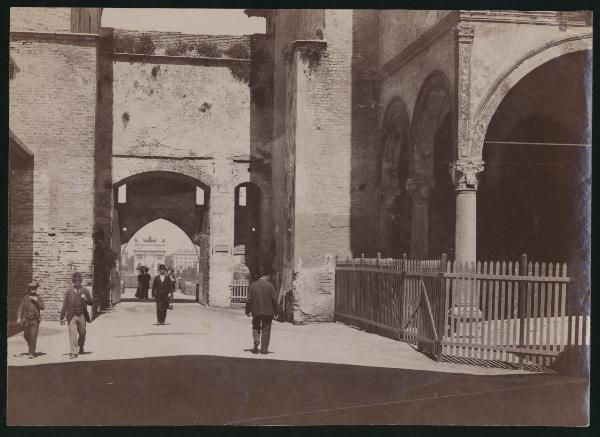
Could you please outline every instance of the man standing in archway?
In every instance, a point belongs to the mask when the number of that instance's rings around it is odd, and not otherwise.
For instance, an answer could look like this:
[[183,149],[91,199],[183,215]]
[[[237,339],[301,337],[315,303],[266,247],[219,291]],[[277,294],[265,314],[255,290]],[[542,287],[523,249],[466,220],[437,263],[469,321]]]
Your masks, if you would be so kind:
[[167,267],[162,263],[159,267],[160,275],[155,277],[152,286],[152,292],[155,297],[157,313],[157,325],[164,325],[165,323],[167,310],[169,305],[169,295],[173,287],[172,281],[167,274]]

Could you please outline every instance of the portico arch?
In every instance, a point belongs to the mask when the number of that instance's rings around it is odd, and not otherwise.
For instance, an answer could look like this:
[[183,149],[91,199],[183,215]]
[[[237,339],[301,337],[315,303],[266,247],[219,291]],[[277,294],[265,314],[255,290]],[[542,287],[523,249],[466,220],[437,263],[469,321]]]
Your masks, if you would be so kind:
[[412,123],[412,132],[413,144],[410,156],[410,176],[408,187],[411,193],[412,209],[411,256],[420,258],[427,257],[439,257],[442,253],[452,252],[454,245],[455,198],[452,181],[448,170],[450,162],[456,158],[456,135],[454,101],[451,85],[442,71],[434,71],[425,79],[416,102]]
[[512,88],[529,73],[546,62],[563,55],[580,51],[592,50],[592,33],[567,37],[550,41],[535,49],[520,58],[509,68],[499,75],[478,106],[474,114],[473,132],[471,142],[471,156],[476,159],[481,159],[484,141],[489,124],[500,104]]
[[489,124],[483,145],[482,156],[486,167],[479,186],[477,218],[478,224],[477,252],[485,257],[514,259],[526,251],[534,259],[567,262],[572,265],[580,263],[589,248],[589,202],[591,198],[591,112],[591,51],[576,51],[553,58],[531,71],[511,88],[497,108]]
[[385,112],[379,148],[377,185],[378,195],[378,206],[377,215],[378,219],[377,246],[383,257],[398,257],[410,251],[410,234],[411,220],[410,201],[406,186],[409,175],[409,150],[411,146],[411,139],[410,122],[407,110],[403,100],[396,96],[391,102]]

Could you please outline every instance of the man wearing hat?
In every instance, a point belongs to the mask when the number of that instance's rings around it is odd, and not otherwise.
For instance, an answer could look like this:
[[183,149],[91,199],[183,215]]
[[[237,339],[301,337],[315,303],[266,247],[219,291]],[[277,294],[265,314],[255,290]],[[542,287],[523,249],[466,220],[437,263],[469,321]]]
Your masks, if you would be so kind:
[[44,310],[44,304],[40,296],[37,295],[37,290],[39,286],[38,282],[35,280],[28,284],[28,294],[23,297],[19,305],[17,313],[17,324],[24,324],[24,337],[28,344],[28,352],[29,358],[35,358],[35,353],[39,328],[39,324],[41,320],[40,310]]
[[138,267],[140,273],[138,276],[138,285],[137,289],[136,296],[141,299],[148,299],[148,291],[149,289],[151,276],[148,273],[148,268],[144,266]]
[[87,289],[82,287],[82,275],[78,272],[74,272],[72,278],[74,286],[66,291],[60,315],[60,324],[64,326],[65,320],[65,315],[68,324],[70,344],[70,358],[77,358],[79,353],[83,353],[86,333],[86,322],[90,322],[90,317],[87,309],[87,305],[93,305],[93,300],[91,294]]
[[165,323],[167,310],[169,305],[169,295],[174,286],[172,283],[171,279],[167,274],[167,269],[164,264],[160,264],[159,267],[160,275],[156,276],[154,279],[152,287],[152,293],[155,297],[157,314],[157,325],[164,325]]
[[260,354],[267,354],[270,340],[271,326],[273,317],[280,312],[277,293],[275,288],[269,280],[269,271],[263,270],[258,279],[250,285],[246,302],[246,307],[245,312],[248,317],[252,313],[252,330],[254,345],[251,353],[258,354],[260,345]]

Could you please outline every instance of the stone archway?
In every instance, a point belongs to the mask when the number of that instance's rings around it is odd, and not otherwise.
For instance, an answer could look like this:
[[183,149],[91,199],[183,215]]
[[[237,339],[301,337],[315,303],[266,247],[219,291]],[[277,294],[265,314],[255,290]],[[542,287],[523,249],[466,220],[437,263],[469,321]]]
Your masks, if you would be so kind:
[[419,258],[438,257],[444,252],[452,252],[454,247],[454,227],[455,199],[453,186],[448,167],[456,156],[454,100],[450,83],[442,72],[436,70],[426,78],[419,93],[415,107],[412,123],[412,132],[413,144],[410,156],[411,162],[410,168],[411,176],[408,182],[412,203],[411,256]]
[[592,34],[588,33],[550,41],[521,57],[509,68],[500,75],[489,89],[474,113],[473,130],[470,147],[470,156],[475,159],[481,159],[483,144],[489,124],[498,107],[510,90],[524,77],[538,67],[554,58],[578,51],[592,50]]
[[260,251],[261,207],[261,191],[257,184],[246,182],[235,187],[234,192],[234,256],[239,257],[239,262],[245,264],[249,269],[250,275],[253,279],[259,274],[258,269],[271,266],[267,260],[261,260],[266,266],[259,265],[261,261]]
[[411,139],[410,122],[405,104],[401,98],[395,97],[388,106],[385,113],[379,149],[377,186],[378,198],[377,221],[377,247],[383,257],[399,257],[410,250],[410,240],[411,220],[410,201],[406,186],[409,175],[409,150],[411,146]]
[[113,233],[112,240],[113,250],[119,253],[121,244],[127,243],[142,227],[158,219],[163,219],[180,228],[197,248],[199,257],[199,266],[201,278],[201,288],[208,290],[209,264],[209,233],[210,187],[197,179],[184,175],[172,172],[158,171],[151,171],[135,174],[120,180],[113,185],[114,206],[113,217]]
[[589,111],[591,104],[591,51],[576,51],[556,57],[540,65],[514,84],[497,107],[487,129],[482,154],[486,169],[482,174],[478,192],[477,219],[477,253],[486,258],[517,259],[523,252],[537,260],[577,264],[587,257],[586,252],[589,248],[589,204],[591,193],[591,115]]

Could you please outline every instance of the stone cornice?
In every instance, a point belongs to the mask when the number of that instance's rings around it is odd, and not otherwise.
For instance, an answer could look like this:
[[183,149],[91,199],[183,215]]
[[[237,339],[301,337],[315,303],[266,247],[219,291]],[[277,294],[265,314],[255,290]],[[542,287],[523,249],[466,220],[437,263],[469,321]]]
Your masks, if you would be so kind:
[[530,24],[542,25],[563,26],[586,26],[591,27],[591,22],[587,11],[508,11],[486,10],[460,10],[460,21],[467,21],[505,23]]
[[290,60],[293,54],[297,51],[304,54],[306,56],[310,56],[311,53],[318,54],[319,56],[326,51],[327,47],[327,41],[323,40],[314,40],[295,40],[283,47],[283,54],[285,59]]
[[244,63],[251,63],[250,59],[224,58],[193,57],[179,56],[153,55],[124,53],[102,52],[99,54],[104,57],[110,57],[113,61],[126,62],[152,63],[157,64],[180,64],[191,65],[227,67],[235,63],[243,62]]
[[381,73],[381,80],[385,79],[404,66],[432,45],[441,37],[450,32],[459,22],[459,11],[453,11],[437,23],[428,31],[419,38],[404,49],[392,59],[382,66]]
[[95,46],[98,42],[99,38],[99,34],[61,32],[44,32],[22,31],[18,31],[14,32],[10,32],[10,41],[35,41],[53,43],[53,42],[69,44],[78,43],[84,43],[90,46]]
[[214,160],[214,157],[210,155],[204,156],[186,156],[182,157],[172,156],[149,156],[129,154],[113,154],[112,157],[115,158],[127,158],[142,159],[179,160]]

